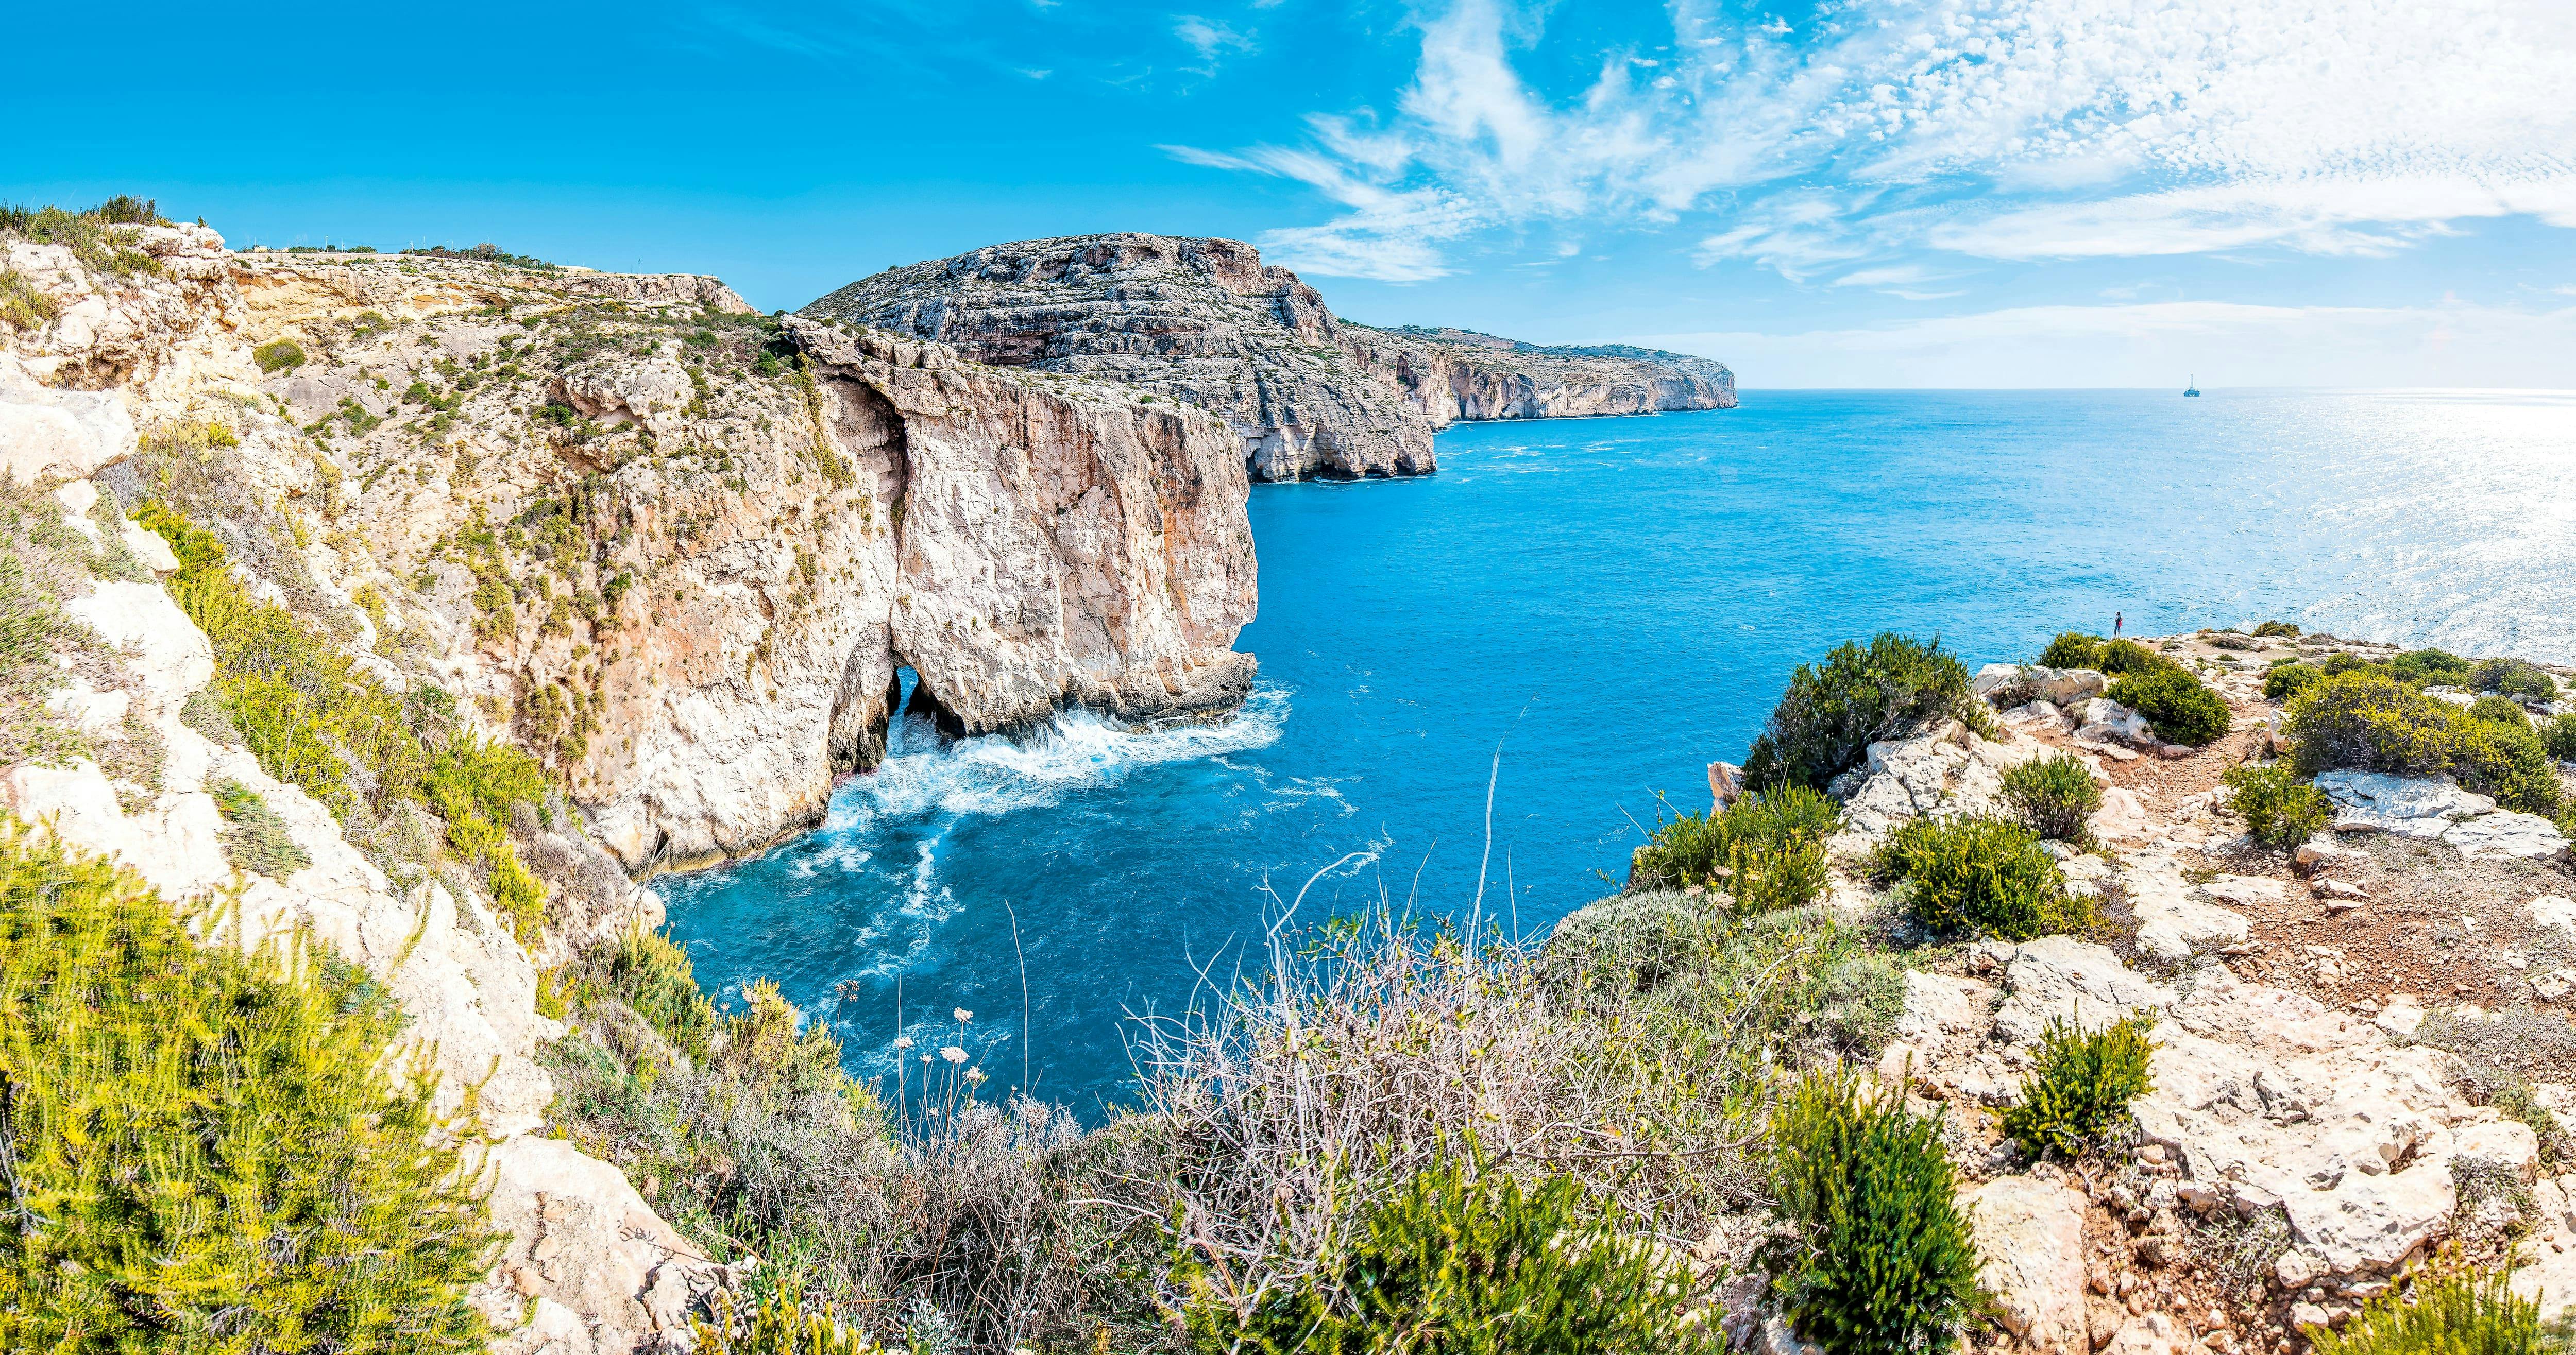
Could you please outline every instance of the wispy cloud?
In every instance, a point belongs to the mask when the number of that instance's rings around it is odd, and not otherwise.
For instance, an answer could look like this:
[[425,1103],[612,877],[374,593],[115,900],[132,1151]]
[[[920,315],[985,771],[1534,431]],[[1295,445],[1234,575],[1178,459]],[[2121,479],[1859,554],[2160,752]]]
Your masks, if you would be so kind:
[[[1702,261],[1749,260],[1797,281],[1926,249],[2004,259],[2151,255],[2265,248],[2328,254],[2391,253],[2465,219],[2517,214],[2576,228],[2576,8],[2558,0],[2320,0],[2251,11],[2236,0],[1864,0],[1799,29],[1710,0],[1672,0],[1670,45],[1651,57],[1605,52],[1580,89],[1551,96],[1523,74],[1520,51],[1540,38],[1539,20],[1501,0],[1454,0],[1419,17],[1420,58],[1389,113],[1314,116],[1306,145],[1241,149],[1222,165],[1305,179],[1351,210],[1263,241],[1317,272],[1404,254],[1406,273],[1428,276],[1453,244],[1484,231],[1701,224]],[[1414,211],[1388,211],[1390,202],[1432,212],[1449,234],[1425,235]]]
[[1225,55],[1248,53],[1256,50],[1256,42],[1251,34],[1239,32],[1225,23],[1194,16],[1180,16],[1174,23],[1173,34],[1197,55],[1200,64],[1190,69],[1197,74],[1213,77]]

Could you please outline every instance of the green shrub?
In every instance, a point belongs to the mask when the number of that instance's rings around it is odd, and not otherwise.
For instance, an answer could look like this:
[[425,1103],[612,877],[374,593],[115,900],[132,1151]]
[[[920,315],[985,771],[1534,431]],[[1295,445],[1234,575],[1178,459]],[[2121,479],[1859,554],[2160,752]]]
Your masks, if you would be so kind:
[[[2473,667],[2467,659],[2437,648],[2425,648],[2396,654],[2385,664],[2388,673],[2399,681],[2419,686],[2432,685],[2463,685],[2468,679]],[[2342,655],[2348,662],[2345,667],[2329,669],[2329,674],[2364,666],[2348,655]]]
[[2450,742],[2450,770],[2464,788],[2494,797],[2504,809],[2554,817],[2561,811],[2563,794],[2554,766],[2540,737],[2526,725],[2513,725],[2487,721],[2462,713],[2455,715]]
[[2370,669],[2373,665],[2348,652],[2336,651],[2325,656],[2319,665],[2320,671],[2328,677],[2339,676],[2346,673]]
[[17,330],[32,331],[41,329],[59,317],[59,308],[50,296],[36,289],[28,279],[14,270],[0,266],[0,323]]
[[2490,695],[2480,697],[2465,709],[2464,713],[2470,718],[2527,729],[2532,727],[2530,717],[2518,703],[2507,697]]
[[286,823],[258,794],[238,782],[226,778],[215,783],[211,789],[224,824],[219,837],[229,859],[241,870],[270,876],[281,881],[312,864],[311,856],[294,841]]
[[2174,667],[2173,663],[2160,654],[2137,642],[2123,638],[2109,641],[2102,647],[2099,670],[2111,675],[2150,673]]
[[2002,1114],[2000,1127],[2028,1153],[2037,1156],[2052,1150],[2070,1157],[2079,1155],[2115,1127],[2133,1099],[2151,1089],[2149,1062],[2154,1045],[2147,1037],[2153,1017],[2132,1016],[2091,1035],[2055,1018],[2044,1029],[2035,1067],[2022,1083],[2020,1101]]
[[2248,764],[2227,771],[2224,782],[2232,791],[2232,806],[2258,841],[2274,847],[2292,847],[2306,841],[2333,819],[2333,806],[2324,793],[2298,776],[2291,767],[2275,764],[2258,766]]
[[1615,1203],[1596,1197],[1571,1176],[1557,1175],[1530,1190],[1499,1169],[1475,1170],[1454,1158],[1418,1173],[1400,1194],[1366,1213],[1361,1234],[1339,1255],[1328,1255],[1319,1278],[1272,1291],[1243,1316],[1220,1297],[1204,1267],[1187,1258],[1175,1269],[1191,1294],[1184,1311],[1192,1343],[1199,1351],[1275,1355],[1638,1355],[1717,1351],[1723,1347],[1705,1313],[1682,1298],[1695,1285],[1687,1266],[1646,1239],[1622,1234],[1623,1215]]
[[2089,839],[2088,818],[2101,804],[2103,794],[2089,767],[2076,756],[2061,754],[2025,761],[2007,769],[2002,778],[2002,795],[2022,824],[2043,837],[2073,842]]
[[1827,797],[1803,785],[1791,784],[1742,798],[1727,809],[1704,816],[1684,815],[1659,825],[1652,839],[1631,857],[1630,889],[1667,889],[1697,884],[1728,890],[1741,910],[1766,911],[1802,906],[1821,895],[1826,882],[1826,841],[1840,828],[1840,807]]
[[1928,930],[1943,934],[1967,932],[2023,941],[2047,933],[2080,929],[2090,921],[2090,907],[2066,893],[2062,873],[2036,833],[2022,825],[1988,817],[1923,818],[1900,825],[1879,847],[1872,865],[1879,878],[1905,881],[1907,910]]
[[640,923],[629,926],[609,953],[608,977],[615,994],[674,1046],[694,1059],[705,1059],[720,1018],[698,984],[685,950],[664,931],[644,928]]
[[2305,777],[2340,766],[2409,775],[2452,775],[2466,788],[2495,797],[2506,808],[2535,814],[2554,815],[2562,796],[2542,737],[2527,728],[2481,720],[2375,672],[2355,672],[2332,678],[2292,701],[2282,727],[2292,742],[2297,769]]
[[2548,755],[2561,761],[2576,761],[2576,714],[2556,716],[2542,731],[2544,749]]
[[[222,935],[200,946],[181,917],[135,874],[43,844],[13,821],[0,820],[0,1092],[6,1092],[6,1159],[16,1219],[0,1232],[0,1348],[102,1355],[160,1351],[480,1351],[485,1325],[464,1295],[492,1263],[495,1241],[467,1182],[475,1173],[449,1144],[473,1129],[432,1115],[430,1078],[396,1086],[388,1056],[404,1018],[366,974],[301,936],[248,951]],[[208,911],[187,920],[215,931],[221,915]]]
[[1792,1087],[1773,1112],[1774,1186],[1780,1213],[1796,1233],[1774,1244],[1769,1260],[1775,1294],[1797,1331],[1832,1355],[1910,1355],[1949,1348],[1980,1302],[1979,1258],[1967,1221],[1956,1206],[1953,1170],[1943,1148],[1938,1120],[1910,1115],[1897,1098],[1873,1099],[1847,1069],[1819,1069]]
[[2514,1294],[2505,1269],[2480,1274],[2454,1272],[2417,1278],[2411,1303],[2397,1286],[2365,1304],[2340,1332],[2320,1325],[2303,1329],[2317,1355],[2562,1355],[2572,1347],[2566,1323],[2544,1321],[2540,1303]]
[[1847,642],[1831,652],[1821,668],[1800,664],[1747,758],[1744,782],[1754,792],[1795,784],[1821,791],[1834,776],[1862,763],[1869,743],[1908,736],[1932,721],[1956,717],[1990,730],[1990,719],[1971,695],[1968,670],[1936,640],[1925,642],[1894,633],[1880,633],[1865,645]]
[[301,347],[291,339],[281,338],[258,346],[253,351],[253,359],[264,373],[273,374],[302,365],[307,359]]
[[1796,1003],[1821,1043],[1842,1055],[1872,1057],[1887,1043],[1903,1014],[1907,984],[1905,968],[1882,949],[1861,949],[1813,974]]
[[2350,672],[2330,676],[2293,699],[2286,712],[2282,730],[2293,744],[2298,772],[2307,777],[2340,766],[2401,774],[2436,775],[2448,770],[2449,732],[2454,719],[2451,708],[2376,672]]
[[803,1298],[782,1280],[748,1314],[739,1310],[730,1291],[717,1290],[712,1299],[712,1321],[692,1319],[696,1350],[704,1355],[869,1355],[886,1349],[859,1332],[839,1325],[821,1307],[808,1307]]
[[2557,683],[2549,673],[2526,661],[2510,658],[2490,658],[2477,663],[2462,684],[2477,692],[2492,693],[2538,702],[2553,701],[2557,694]]
[[2258,638],[2295,638],[2301,634],[2301,628],[2297,624],[2274,620],[2259,623],[2251,633]]
[[2232,717],[2224,699],[2193,675],[2177,667],[2126,674],[2110,686],[2109,698],[2143,715],[2159,737],[2170,743],[2202,746],[2227,734]]
[[2276,702],[2284,702],[2323,680],[2325,675],[2318,669],[2303,663],[2292,661],[2274,665],[2265,673],[2263,692],[2266,698]]
[[2036,660],[2040,666],[2063,669],[2099,669],[2105,643],[2100,636],[2070,631],[2057,635]]

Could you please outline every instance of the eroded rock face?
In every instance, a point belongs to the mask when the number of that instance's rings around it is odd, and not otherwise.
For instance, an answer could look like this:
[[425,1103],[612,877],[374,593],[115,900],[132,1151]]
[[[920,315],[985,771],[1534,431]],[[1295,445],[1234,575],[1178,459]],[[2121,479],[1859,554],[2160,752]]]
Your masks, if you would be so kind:
[[1312,288],[1241,241],[1114,234],[1019,242],[886,271],[843,288],[804,307],[807,317],[855,322],[945,344],[978,362],[1118,381],[1215,412],[1234,430],[1254,477],[1265,480],[1421,474],[1435,469],[1432,433],[1459,419],[1545,417],[1733,407],[1733,374],[1710,361],[1623,347],[1548,349],[1461,331],[1373,329],[1337,320]]

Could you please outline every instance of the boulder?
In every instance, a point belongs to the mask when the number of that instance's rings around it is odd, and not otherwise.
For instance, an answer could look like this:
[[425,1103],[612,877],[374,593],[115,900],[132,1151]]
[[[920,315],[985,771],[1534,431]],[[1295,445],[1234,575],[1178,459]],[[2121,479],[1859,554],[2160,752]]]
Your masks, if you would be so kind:
[[2540,895],[2525,904],[2520,912],[2534,928],[2553,929],[2563,934],[2563,939],[2576,944],[2576,901],[2560,895]]
[[1983,667],[1972,681],[1972,692],[1998,708],[2017,707],[2035,702],[2063,709],[2102,695],[2107,690],[2108,678],[2098,671],[2081,669],[2060,669],[2037,665],[1994,664]]
[[2554,1319],[2576,1310],[2576,1175],[2542,1180],[2533,1188],[2532,1228],[2516,1254],[2519,1262],[2509,1282],[2518,1296],[2541,1303],[2544,1317]]
[[2003,1176],[1964,1193],[1961,1202],[1985,1261],[1979,1278],[1996,1299],[1998,1320],[2029,1348],[2050,1355],[2085,1355],[2091,1348],[2085,1305],[2084,1224],[2089,1200],[2082,1191],[2024,1176]]
[[2198,1344],[2188,1326],[2168,1313],[2151,1312],[2130,1318],[2122,1323],[2104,1350],[2104,1355],[2184,1355],[2198,1350]]
[[1845,798],[1845,830],[1835,845],[1845,851],[1863,849],[1903,822],[1928,814],[1974,814],[1992,811],[2000,798],[2002,772],[2019,763],[2047,755],[2050,750],[2038,741],[2017,736],[2003,741],[1987,740],[1954,721],[1910,739],[1869,744],[1864,763],[1839,777],[1834,789]]
[[2333,826],[2339,831],[2381,831],[2408,837],[2439,838],[2453,826],[2453,817],[2476,817],[2496,812],[2494,799],[2463,790],[2447,777],[2419,777],[2339,768],[2318,775],[2313,782],[2341,811]]
[[2005,965],[2005,998],[1995,1011],[1992,1029],[1997,1038],[2014,1045],[2037,1041],[2050,1019],[2064,1019],[2090,1030],[2097,1030],[2138,1011],[2161,1011],[2174,1003],[2172,991],[2127,969],[2108,947],[2054,934],[2018,944]]
[[2464,858],[2495,857],[2553,861],[2566,853],[2570,842],[2552,820],[2532,814],[2500,810],[2494,813],[2451,824],[2441,835],[2442,840],[2452,845]]
[[2093,697],[2074,708],[2074,717],[2079,724],[2074,737],[2080,742],[2125,744],[2133,747],[2153,749],[2163,746],[2148,721],[2136,711],[2106,697]]
[[102,638],[126,652],[126,666],[140,678],[156,704],[175,709],[178,702],[213,678],[215,657],[205,636],[158,586],[145,583],[101,582],[88,594],[64,602],[63,611],[94,629]]

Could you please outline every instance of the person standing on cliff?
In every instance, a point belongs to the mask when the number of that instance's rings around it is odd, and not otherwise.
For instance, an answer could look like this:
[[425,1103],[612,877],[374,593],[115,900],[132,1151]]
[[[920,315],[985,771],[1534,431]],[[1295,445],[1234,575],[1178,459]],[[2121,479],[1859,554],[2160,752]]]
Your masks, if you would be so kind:
[[2121,636],[2124,623],[2124,614],[2115,610],[2114,639]]

